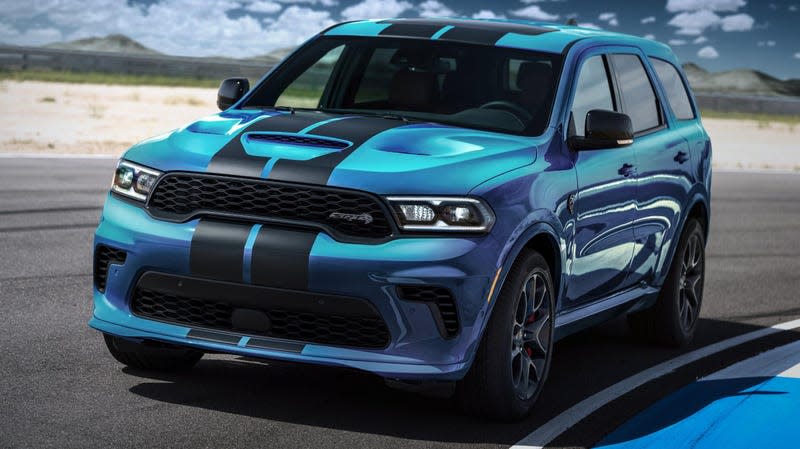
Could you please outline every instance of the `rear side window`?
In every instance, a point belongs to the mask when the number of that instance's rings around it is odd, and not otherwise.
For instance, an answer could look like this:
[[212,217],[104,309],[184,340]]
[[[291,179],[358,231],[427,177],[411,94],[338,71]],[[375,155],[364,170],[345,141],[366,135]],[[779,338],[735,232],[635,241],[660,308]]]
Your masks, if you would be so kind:
[[630,116],[635,133],[655,128],[662,124],[657,98],[651,83],[642,63],[638,56],[631,54],[610,55],[617,79],[625,113]]
[[578,78],[572,109],[572,119],[575,131],[573,135],[583,137],[585,133],[585,122],[586,114],[592,109],[615,110],[605,64],[602,56],[595,56],[586,60],[582,66]]
[[666,93],[669,104],[677,119],[682,120],[694,119],[695,117],[685,86],[676,68],[672,64],[659,59],[649,58]]

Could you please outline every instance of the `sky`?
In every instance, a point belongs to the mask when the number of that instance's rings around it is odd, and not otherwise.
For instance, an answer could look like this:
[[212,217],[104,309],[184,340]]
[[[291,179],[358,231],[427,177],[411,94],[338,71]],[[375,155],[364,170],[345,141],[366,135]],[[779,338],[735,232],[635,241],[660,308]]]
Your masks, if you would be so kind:
[[0,43],[21,45],[36,45],[111,34],[124,34],[155,50],[174,55],[243,57],[264,54],[275,49],[296,46],[332,23],[354,19],[398,17],[464,17],[526,19],[564,23],[573,17],[582,25],[643,36],[670,44],[683,62],[694,62],[711,71],[718,71],[739,68],[754,68],[780,78],[800,78],[800,0],[635,0],[498,0],[488,1],[466,0],[35,0],[31,2],[16,0],[0,0]]

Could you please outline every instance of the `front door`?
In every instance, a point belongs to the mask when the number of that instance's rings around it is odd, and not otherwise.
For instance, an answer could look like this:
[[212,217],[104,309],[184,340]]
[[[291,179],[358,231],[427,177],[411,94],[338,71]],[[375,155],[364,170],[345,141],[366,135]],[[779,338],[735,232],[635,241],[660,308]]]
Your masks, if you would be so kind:
[[[635,202],[637,186],[634,153],[629,147],[614,149],[585,150],[573,153],[578,187],[575,202],[575,236],[570,255],[572,262],[570,277],[565,295],[567,307],[572,307],[607,296],[626,287],[626,280],[634,248],[633,224],[635,216]],[[584,59],[580,68],[571,110],[570,135],[584,136],[585,114],[592,109],[618,110],[609,75],[607,58],[603,55],[594,55]]]

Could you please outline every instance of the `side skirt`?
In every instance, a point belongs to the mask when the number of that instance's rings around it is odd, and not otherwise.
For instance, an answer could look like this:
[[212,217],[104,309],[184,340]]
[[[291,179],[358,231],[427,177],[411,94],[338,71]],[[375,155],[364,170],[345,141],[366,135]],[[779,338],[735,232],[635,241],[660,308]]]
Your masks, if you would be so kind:
[[622,315],[651,307],[657,300],[659,289],[651,286],[639,286],[616,293],[613,295],[579,307],[560,312],[556,317],[555,339],[558,340],[575,333],[597,325]]

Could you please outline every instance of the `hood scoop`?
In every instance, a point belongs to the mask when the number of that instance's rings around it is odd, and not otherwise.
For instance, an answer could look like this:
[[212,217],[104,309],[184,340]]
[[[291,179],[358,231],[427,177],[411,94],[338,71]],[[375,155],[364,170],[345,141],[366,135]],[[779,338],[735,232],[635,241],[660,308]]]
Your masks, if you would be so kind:
[[248,133],[247,138],[248,142],[269,143],[318,148],[322,149],[341,150],[350,147],[353,143],[346,141],[332,138],[312,136],[300,134],[280,133]]

